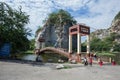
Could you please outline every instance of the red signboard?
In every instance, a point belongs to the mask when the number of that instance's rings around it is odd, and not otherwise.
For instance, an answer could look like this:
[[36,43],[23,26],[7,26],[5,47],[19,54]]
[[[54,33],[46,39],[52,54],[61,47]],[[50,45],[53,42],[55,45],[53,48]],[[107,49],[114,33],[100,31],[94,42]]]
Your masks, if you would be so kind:
[[86,35],[90,34],[90,28],[84,25],[82,25],[78,24],[80,25],[75,25],[71,27],[70,26],[69,33],[73,35],[78,33],[82,33],[82,35]]
[[85,34],[90,34],[90,28],[82,25],[80,25],[80,33]]

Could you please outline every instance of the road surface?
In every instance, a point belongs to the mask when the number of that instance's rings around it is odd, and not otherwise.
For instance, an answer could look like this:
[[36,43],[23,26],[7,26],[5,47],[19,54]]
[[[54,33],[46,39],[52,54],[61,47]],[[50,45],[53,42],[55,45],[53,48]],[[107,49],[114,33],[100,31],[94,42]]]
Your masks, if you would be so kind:
[[120,80],[120,66],[103,65],[101,68],[99,65],[93,65],[92,67],[88,66],[86,66],[86,67],[81,64],[70,64],[66,63],[62,65],[67,66],[71,67],[67,69],[62,69],[58,70],[54,67],[59,64],[55,63],[45,63],[43,64],[31,62],[28,63],[19,61],[6,61],[2,60],[1,62],[0,60],[0,80]]

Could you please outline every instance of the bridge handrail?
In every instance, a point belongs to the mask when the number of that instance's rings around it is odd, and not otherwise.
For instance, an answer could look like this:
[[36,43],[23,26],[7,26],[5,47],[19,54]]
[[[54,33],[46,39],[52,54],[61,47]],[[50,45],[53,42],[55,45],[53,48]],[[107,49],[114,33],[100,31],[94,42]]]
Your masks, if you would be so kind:
[[69,57],[69,53],[59,48],[50,47],[46,47],[46,48],[41,49],[39,53],[40,54],[45,51],[52,51],[65,56],[65,57]]

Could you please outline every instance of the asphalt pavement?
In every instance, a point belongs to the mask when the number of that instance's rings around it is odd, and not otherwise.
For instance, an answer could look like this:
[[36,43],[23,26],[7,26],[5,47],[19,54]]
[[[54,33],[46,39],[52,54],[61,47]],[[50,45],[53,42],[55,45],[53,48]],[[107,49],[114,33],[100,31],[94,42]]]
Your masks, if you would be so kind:
[[11,61],[7,60],[7,61],[2,60],[1,62],[0,60],[0,80],[120,80],[120,66],[116,65],[117,66],[107,65],[103,65],[101,68],[99,65],[95,64],[93,64],[91,68],[91,66],[85,66],[82,64],[71,64],[67,63],[61,64],[63,65],[67,67],[67,68],[60,69],[56,69],[56,66],[60,64],[54,63],[41,63],[31,62],[15,61]]

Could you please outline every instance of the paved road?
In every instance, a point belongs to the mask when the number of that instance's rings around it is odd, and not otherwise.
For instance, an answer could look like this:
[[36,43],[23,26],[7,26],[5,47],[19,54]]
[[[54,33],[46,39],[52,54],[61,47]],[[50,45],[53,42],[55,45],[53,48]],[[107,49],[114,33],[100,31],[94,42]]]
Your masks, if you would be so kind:
[[101,67],[97,65],[93,65],[92,67],[89,66],[85,67],[81,64],[63,64],[63,65],[72,67],[68,69],[62,69],[58,70],[54,67],[59,64],[50,63],[42,64],[37,64],[33,62],[31,63],[27,63],[15,61],[0,61],[0,80],[120,80],[120,66],[117,66],[105,65]]

